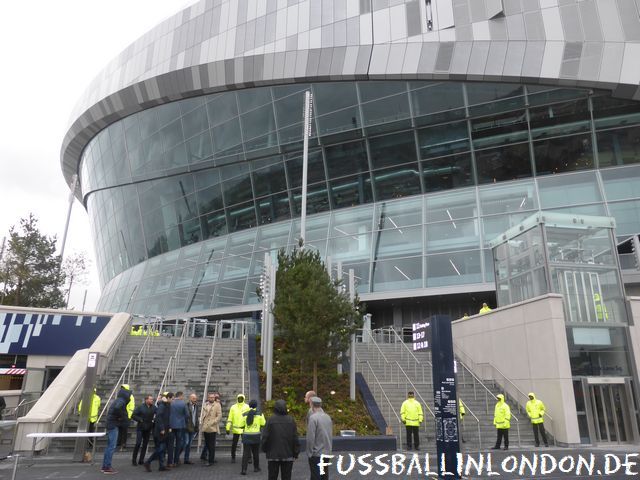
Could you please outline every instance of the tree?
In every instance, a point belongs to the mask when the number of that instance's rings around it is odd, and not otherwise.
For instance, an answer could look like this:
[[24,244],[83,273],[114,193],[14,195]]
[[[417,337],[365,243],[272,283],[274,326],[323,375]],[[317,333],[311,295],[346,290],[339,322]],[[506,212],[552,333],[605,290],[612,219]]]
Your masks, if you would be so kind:
[[283,339],[285,347],[284,353],[299,359],[302,367],[313,365],[313,389],[317,391],[317,374],[318,360],[322,359],[337,360],[338,354],[345,351],[349,345],[350,337],[362,324],[358,298],[351,302],[347,293],[343,292],[341,280],[332,281],[317,251],[300,248],[287,255],[283,249],[278,253],[278,270],[276,278],[276,291],[273,311],[279,336]]
[[13,225],[10,229],[7,250],[0,266],[0,284],[2,284],[2,304],[21,306],[48,308],[58,308],[64,306],[64,297],[61,288],[64,283],[65,276],[61,269],[61,259],[56,253],[56,236],[49,237],[39,232],[37,219],[31,212],[28,217],[20,220],[19,228]]
[[62,269],[66,278],[66,289],[65,287],[66,299],[65,306],[69,309],[69,299],[71,290],[74,284],[86,285],[86,279],[91,263],[90,259],[87,256],[86,252],[79,252],[68,256],[62,263]]

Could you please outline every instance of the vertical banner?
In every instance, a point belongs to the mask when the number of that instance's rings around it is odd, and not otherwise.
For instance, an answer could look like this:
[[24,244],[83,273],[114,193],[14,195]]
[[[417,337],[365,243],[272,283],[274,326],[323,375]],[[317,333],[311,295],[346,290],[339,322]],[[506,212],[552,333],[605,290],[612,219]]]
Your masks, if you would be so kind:
[[439,478],[460,478],[458,474],[459,433],[458,416],[458,405],[456,387],[456,378],[454,368],[454,359],[451,324],[450,316],[437,315],[430,318],[432,362],[436,432],[436,441],[438,464],[438,472]]

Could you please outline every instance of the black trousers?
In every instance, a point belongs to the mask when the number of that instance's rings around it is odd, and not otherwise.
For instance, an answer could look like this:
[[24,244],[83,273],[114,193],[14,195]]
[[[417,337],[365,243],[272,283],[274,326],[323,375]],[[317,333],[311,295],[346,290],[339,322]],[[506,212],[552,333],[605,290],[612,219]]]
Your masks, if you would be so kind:
[[328,467],[324,467],[324,471],[325,472],[322,476],[320,473],[320,469],[319,464],[322,457],[317,456],[309,457],[310,476],[311,480],[329,480]]
[[508,448],[509,444],[509,429],[497,429],[497,439],[496,441],[495,448],[500,448],[501,442],[502,444],[502,440],[504,437],[504,444],[505,448]]
[[122,426],[118,427],[118,438],[117,445],[126,448],[126,444],[128,432],[128,426]]
[[[408,449],[412,449],[412,444],[417,450],[419,447],[419,426],[410,426],[406,425],[407,445]],[[411,441],[413,436],[413,442]]]
[[210,465],[214,463],[215,458],[216,440],[217,432],[203,432],[205,442],[205,446],[201,455],[201,460],[207,460]]
[[231,453],[232,460],[235,460],[236,456],[236,451],[237,447],[241,434],[238,434],[234,433],[233,436],[232,440]]
[[140,429],[136,429],[136,442],[133,451],[132,460],[135,464],[139,452],[139,458],[138,463],[143,463],[146,454],[150,436],[151,430],[144,431]]
[[281,473],[281,480],[291,480],[293,461],[278,461],[272,460],[268,462],[268,480],[278,480],[278,474]]
[[259,469],[259,449],[260,445],[259,443],[253,444],[246,444],[246,442],[243,446],[243,452],[241,468],[242,472],[246,472],[249,461],[251,456],[253,457],[253,461],[254,471]]
[[542,437],[542,439],[545,446],[548,446],[548,442],[544,426],[544,423],[532,423],[533,430],[535,443],[536,446],[539,446],[539,433]]

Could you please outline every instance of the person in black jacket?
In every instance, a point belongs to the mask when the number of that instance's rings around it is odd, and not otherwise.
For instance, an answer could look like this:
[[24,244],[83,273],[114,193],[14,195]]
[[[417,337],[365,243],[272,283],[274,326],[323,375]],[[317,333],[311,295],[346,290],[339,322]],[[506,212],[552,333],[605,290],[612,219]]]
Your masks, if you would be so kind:
[[[156,408],[153,404],[153,398],[151,395],[147,395],[142,404],[135,408],[132,414],[132,419],[137,422],[136,437],[136,442],[133,450],[132,463],[134,466],[143,464],[147,449],[150,435],[153,428],[153,420],[156,412]],[[140,451],[139,460],[135,460],[138,458],[138,453]]]
[[293,461],[298,458],[300,448],[296,424],[293,418],[287,414],[286,404],[284,400],[277,400],[274,407],[274,415],[270,417],[267,421],[262,434],[262,449],[266,454],[268,465],[268,480],[277,480],[280,471],[282,480],[291,480]]
[[121,389],[118,393],[116,400],[111,405],[107,414],[107,423],[106,427],[107,433],[107,446],[104,453],[102,468],[102,473],[109,474],[118,473],[112,467],[112,458],[116,447],[118,436],[118,428],[129,423],[128,414],[126,408],[128,402],[131,394],[128,390]]
[[171,400],[174,396],[168,392],[163,392],[158,402],[153,430],[155,449],[153,453],[143,464],[147,472],[151,472],[150,463],[156,459],[159,461],[159,470],[162,471],[168,470],[164,462],[164,455],[167,448],[167,440],[169,432]]

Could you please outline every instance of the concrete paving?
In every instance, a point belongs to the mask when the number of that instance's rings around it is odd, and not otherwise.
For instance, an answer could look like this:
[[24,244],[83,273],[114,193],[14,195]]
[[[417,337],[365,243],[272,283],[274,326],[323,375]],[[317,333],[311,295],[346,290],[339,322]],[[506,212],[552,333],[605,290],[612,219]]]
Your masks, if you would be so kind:
[[[553,480],[565,478],[585,479],[594,477],[616,479],[637,477],[640,473],[640,455],[636,446],[587,449],[512,449],[508,451],[492,451],[469,454],[472,459],[477,462],[481,453],[485,461],[485,470],[481,476],[472,468],[466,478],[545,479]],[[153,473],[148,473],[141,467],[132,467],[130,453],[125,452],[114,455],[113,467],[118,471],[116,478],[143,480],[161,478],[168,480],[233,479],[267,479],[267,460],[261,456],[262,472],[254,473],[250,464],[247,476],[240,475],[240,463],[232,464],[228,455],[221,455],[216,464],[210,468],[199,463],[191,465],[182,465],[167,472],[157,472],[157,461],[153,465]],[[362,458],[367,452],[353,452],[356,462],[353,469],[348,473],[343,472],[350,467],[349,452],[340,452],[343,456],[342,472],[338,470],[335,463],[329,467],[329,476],[332,480],[341,479],[349,480],[362,479],[391,479],[426,478],[424,469],[425,452],[418,452],[410,474],[407,470],[412,462],[414,452],[389,452],[378,461],[384,465],[389,465],[388,472],[382,473],[385,467],[375,464],[373,458],[386,452],[371,452],[370,457]],[[15,478],[21,480],[69,480],[74,479],[89,480],[108,477],[100,472],[100,455],[95,465],[76,463],[60,458],[35,459],[21,458]],[[309,478],[309,471],[306,457],[304,453],[294,464],[293,479],[300,480]],[[12,480],[13,460],[10,458],[0,462],[0,479]],[[524,459],[535,462],[534,454],[538,454],[535,474],[526,463],[523,472],[519,471]],[[580,472],[576,474],[580,454],[589,463],[593,454],[593,465],[582,464]],[[550,471],[555,461],[557,467],[547,473],[541,472],[543,453],[549,456],[544,457],[545,466]],[[392,464],[392,455],[405,454],[405,461],[400,457],[395,457],[398,463],[394,471]],[[435,470],[435,460],[432,455],[430,459],[430,469]],[[491,472],[487,468],[488,453],[491,453]],[[371,472],[365,473],[367,461],[372,465]],[[359,457],[363,459],[360,464],[356,461]]]

